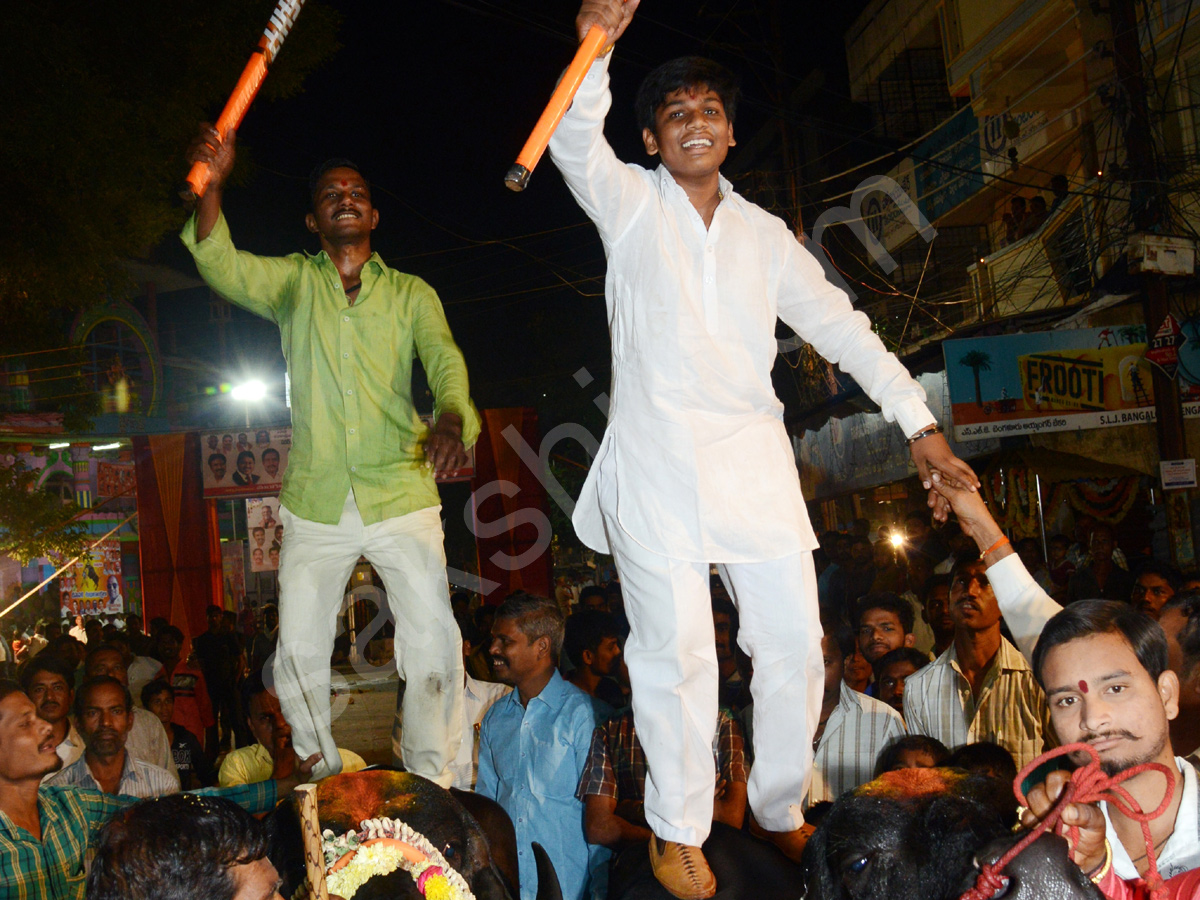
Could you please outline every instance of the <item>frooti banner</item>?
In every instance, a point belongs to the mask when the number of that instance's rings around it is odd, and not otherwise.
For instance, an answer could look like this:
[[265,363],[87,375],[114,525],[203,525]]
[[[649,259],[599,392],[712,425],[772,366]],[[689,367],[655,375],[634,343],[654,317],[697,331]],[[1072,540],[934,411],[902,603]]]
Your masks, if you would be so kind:
[[280,520],[278,498],[250,499],[246,501],[246,515],[249,538],[248,545],[250,557],[250,572],[278,571],[279,554],[283,536],[283,526]]
[[60,597],[61,615],[65,618],[81,615],[85,616],[122,614],[125,610],[125,587],[121,569],[120,541],[114,538],[102,542],[82,557],[70,568],[60,575]]
[[278,492],[281,486],[291,444],[291,428],[277,428],[210,433],[202,436],[202,473],[205,498],[256,496]]
[[961,442],[1023,434],[1098,428],[1155,421],[1154,400],[1144,325],[1130,325],[1101,328],[1053,331],[947,341],[943,345],[955,438]]

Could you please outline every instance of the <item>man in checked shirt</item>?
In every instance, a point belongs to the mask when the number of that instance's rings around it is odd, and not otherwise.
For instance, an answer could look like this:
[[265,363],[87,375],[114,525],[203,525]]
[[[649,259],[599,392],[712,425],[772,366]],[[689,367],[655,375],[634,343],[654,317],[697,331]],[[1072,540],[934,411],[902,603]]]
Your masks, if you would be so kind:
[[[37,716],[34,705],[15,682],[0,679],[0,900],[84,900],[86,883],[85,856],[89,846],[109,817],[138,802],[138,798],[111,795],[74,786],[41,787],[42,777],[62,767],[51,725]],[[318,754],[293,767],[276,767],[276,780],[226,789],[203,789],[193,794],[225,797],[253,813],[265,812],[298,784],[309,780]]]
[[[588,842],[609,847],[618,854],[613,864],[614,878],[609,887],[609,896],[620,897],[623,891],[622,883],[631,880],[639,873],[649,875],[649,859],[644,848],[653,835],[646,823],[644,805],[647,766],[644,752],[635,730],[632,710],[596,727],[576,796],[584,801],[584,830]],[[747,771],[741,727],[726,713],[720,710],[713,740],[713,754],[717,775],[713,820],[740,830],[743,824],[747,802]]]

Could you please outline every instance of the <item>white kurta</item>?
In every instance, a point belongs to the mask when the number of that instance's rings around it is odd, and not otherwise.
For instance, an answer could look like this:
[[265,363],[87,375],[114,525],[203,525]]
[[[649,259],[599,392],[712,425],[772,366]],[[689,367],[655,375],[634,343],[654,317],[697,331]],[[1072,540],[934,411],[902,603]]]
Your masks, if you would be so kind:
[[866,316],[854,310],[846,293],[826,280],[821,266],[779,219],[736,194],[722,177],[723,198],[708,229],[684,192],[663,166],[654,171],[621,163],[603,137],[603,121],[611,103],[606,58],[595,62],[550,144],[552,157],[578,202],[598,228],[607,256],[606,296],[613,360],[609,424],[573,515],[576,532],[591,548],[607,553],[597,481],[604,468],[616,484],[616,516],[622,529],[647,549],[678,560],[733,563],[763,561],[818,547],[802,497],[794,457],[770,377],[777,353],[775,321],[781,319],[855,380],[908,435],[936,420],[924,404],[925,392],[875,335]]

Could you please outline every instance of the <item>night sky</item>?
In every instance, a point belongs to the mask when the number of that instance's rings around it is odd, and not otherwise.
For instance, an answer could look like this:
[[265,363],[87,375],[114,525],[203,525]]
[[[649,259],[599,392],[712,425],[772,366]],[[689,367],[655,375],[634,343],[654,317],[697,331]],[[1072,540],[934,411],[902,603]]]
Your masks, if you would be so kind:
[[[581,392],[570,375],[583,365],[603,384],[607,379],[609,351],[603,301],[603,255],[594,229],[575,205],[547,157],[522,195],[507,191],[502,181],[575,49],[573,2],[438,0],[424,4],[324,0],[343,14],[338,54],[308,77],[303,94],[286,100],[255,103],[241,129],[239,145],[249,162],[246,184],[228,188],[224,202],[236,243],[243,249],[271,255],[319,247],[304,227],[307,173],[321,160],[339,155],[356,161],[371,179],[381,222],[373,244],[389,264],[426,278],[438,291],[471,373],[473,394],[479,406],[539,405]],[[771,7],[765,0],[717,0],[711,3],[645,0],[612,62],[614,103],[607,133],[621,159],[647,163],[630,109],[637,84],[651,67],[674,56],[697,53],[717,58],[742,76],[745,96],[736,127],[743,142],[774,115],[761,81],[769,76],[760,37]],[[863,3],[853,2],[823,13],[810,4],[779,1],[780,29],[787,52],[785,82],[796,83],[816,66],[831,71],[831,93],[844,94],[844,33]],[[255,364],[283,371],[274,329],[247,323],[242,346]],[[191,273],[190,259],[172,235],[155,255],[164,262]]]

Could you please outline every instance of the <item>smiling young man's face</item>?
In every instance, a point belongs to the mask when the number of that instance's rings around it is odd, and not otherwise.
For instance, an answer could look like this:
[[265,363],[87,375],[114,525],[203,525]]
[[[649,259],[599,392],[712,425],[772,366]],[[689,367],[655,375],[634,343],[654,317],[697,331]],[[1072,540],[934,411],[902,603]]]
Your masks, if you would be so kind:
[[372,205],[369,187],[361,174],[351,168],[332,168],[321,177],[313,197],[313,212],[306,217],[306,223],[309,230],[320,235],[324,241],[334,244],[346,243],[368,238],[370,233],[378,224],[378,212]]
[[717,94],[705,85],[671,91],[655,112],[655,130],[643,129],[643,138],[646,151],[650,156],[659,155],[664,165],[676,180],[691,180],[707,177],[717,172],[727,156],[728,148],[735,145],[732,122],[727,117],[723,103]]

